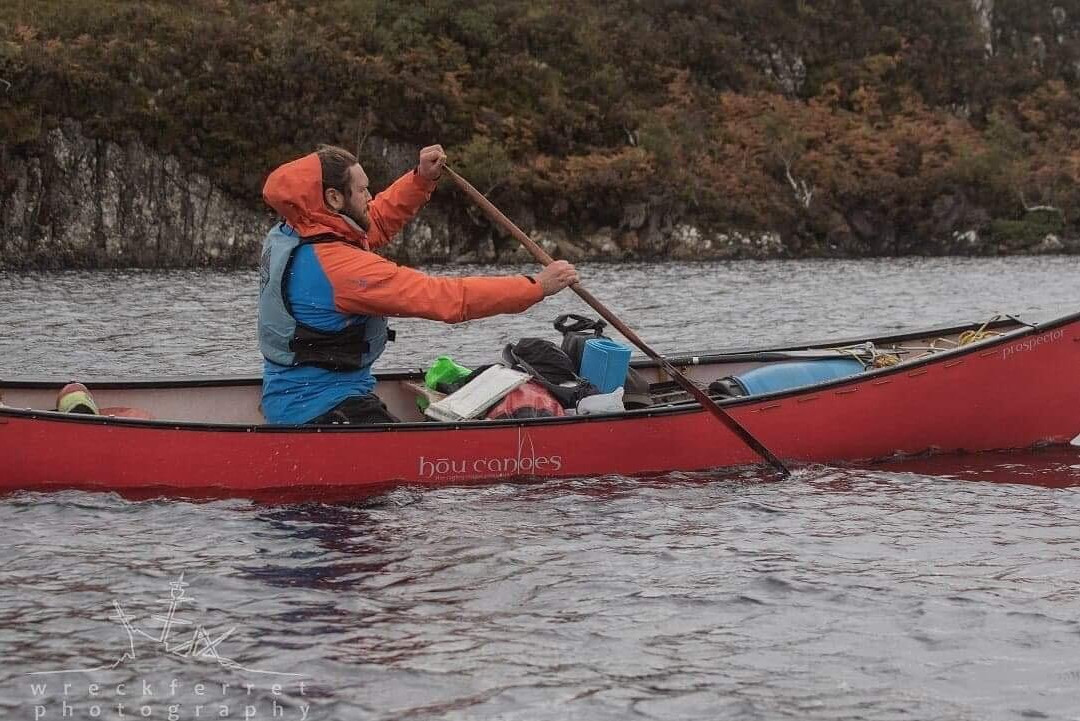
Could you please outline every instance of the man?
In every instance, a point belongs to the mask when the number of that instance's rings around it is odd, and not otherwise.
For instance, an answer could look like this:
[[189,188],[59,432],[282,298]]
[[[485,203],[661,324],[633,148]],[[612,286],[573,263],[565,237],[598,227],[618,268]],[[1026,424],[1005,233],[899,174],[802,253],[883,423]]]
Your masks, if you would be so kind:
[[375,380],[370,369],[392,337],[386,317],[419,317],[453,323],[500,314],[520,312],[579,280],[573,265],[558,260],[533,277],[524,276],[451,278],[430,276],[396,264],[371,251],[390,240],[428,202],[447,159],[440,145],[421,149],[418,165],[372,199],[367,176],[354,156],[341,148],[321,146],[316,152],[282,165],[270,174],[263,189],[264,200],[285,219],[271,229],[263,244],[259,306],[259,340],[264,359],[262,409],[267,422],[278,424],[373,423],[398,421],[373,392]]

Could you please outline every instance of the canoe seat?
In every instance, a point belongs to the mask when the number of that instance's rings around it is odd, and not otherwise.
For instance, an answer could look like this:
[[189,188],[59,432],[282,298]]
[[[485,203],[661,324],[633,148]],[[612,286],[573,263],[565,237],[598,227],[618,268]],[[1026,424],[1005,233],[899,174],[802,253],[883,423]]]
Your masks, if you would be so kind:
[[446,397],[446,394],[430,389],[425,384],[412,381],[402,381],[401,386],[412,393],[418,398],[425,398],[432,403],[439,401]]

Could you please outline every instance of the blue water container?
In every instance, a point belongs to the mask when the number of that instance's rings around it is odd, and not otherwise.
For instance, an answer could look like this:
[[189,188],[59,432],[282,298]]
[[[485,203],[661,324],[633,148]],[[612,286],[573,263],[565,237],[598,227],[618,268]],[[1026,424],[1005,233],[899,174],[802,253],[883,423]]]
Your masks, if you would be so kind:
[[797,387],[806,386],[850,376],[863,372],[865,366],[855,358],[828,359],[775,363],[765,365],[734,377],[748,395],[754,395],[775,392]]
[[629,367],[631,349],[621,343],[605,338],[592,338],[585,342],[581,362],[581,376],[593,383],[601,393],[609,393],[623,386]]

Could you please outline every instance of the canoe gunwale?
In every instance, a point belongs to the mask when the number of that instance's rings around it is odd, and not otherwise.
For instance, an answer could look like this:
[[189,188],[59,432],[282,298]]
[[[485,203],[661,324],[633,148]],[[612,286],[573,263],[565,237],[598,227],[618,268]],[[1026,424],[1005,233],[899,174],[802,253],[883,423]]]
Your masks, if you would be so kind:
[[[725,349],[700,352],[682,352],[677,356],[666,356],[667,360],[675,365],[690,364],[695,358],[699,364],[746,359],[752,359],[753,355],[808,350],[823,350],[872,342],[876,344],[897,343],[934,336],[954,335],[970,329],[982,327],[983,321],[964,324],[929,328],[888,335],[870,335],[773,346]],[[1034,324],[1004,319],[985,325],[988,330],[1014,325],[1019,322],[1024,326],[1004,335],[1045,329],[1059,323],[1064,324],[1080,316],[1079,312],[1054,318],[1042,324]],[[660,364],[650,358],[637,358],[632,361],[633,367],[655,367]],[[939,354],[956,349],[941,349]]]

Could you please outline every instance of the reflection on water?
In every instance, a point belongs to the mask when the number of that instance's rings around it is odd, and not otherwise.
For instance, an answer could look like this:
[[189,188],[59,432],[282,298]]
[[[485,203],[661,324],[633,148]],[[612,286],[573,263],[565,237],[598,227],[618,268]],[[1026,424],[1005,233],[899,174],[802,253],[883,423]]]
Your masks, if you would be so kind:
[[1055,447],[1026,451],[972,454],[960,456],[948,455],[927,456],[887,462],[873,467],[877,469],[903,472],[952,480],[1022,484],[1052,488],[1066,488],[1080,485],[1080,450],[1074,447],[1059,448]]
[[[435,489],[400,489],[372,496],[321,496],[302,488],[278,497],[182,499],[79,492],[16,492],[0,499],[0,718],[34,718],[38,706],[57,719],[68,702],[75,718],[91,718],[91,681],[111,707],[127,702],[126,717],[168,718],[166,701],[179,703],[177,718],[204,718],[228,705],[231,718],[300,718],[305,704],[311,719],[719,719],[1075,718],[1080,690],[1079,452],[1060,448],[1023,453],[908,458],[866,467],[810,466],[781,481],[755,468],[637,478],[607,477]],[[587,283],[662,351],[905,328],[987,317],[1000,309],[1037,316],[1072,310],[1076,285],[1071,258],[587,266]],[[0,303],[6,312],[0,373],[137,375],[255,372],[253,274],[116,272],[0,276]],[[183,617],[206,626],[220,654],[251,668],[300,673],[305,683],[274,691],[268,679],[197,659],[149,654],[104,676],[68,675],[70,693],[55,685],[37,695],[25,674],[51,669],[87,668],[114,660],[126,637],[111,615],[117,599],[143,628],[164,609],[157,600],[182,573],[192,599]],[[417,365],[444,351],[465,361],[488,358],[508,339],[546,333],[557,312],[582,310],[569,295],[526,314],[447,328],[405,320],[387,365]]]
[[[108,617],[112,598],[126,598],[139,620],[158,610],[147,602],[181,572],[198,602],[187,614],[216,629],[236,627],[221,652],[249,666],[303,673],[312,683],[304,697],[318,718],[626,718],[775,718],[798,714],[812,718],[997,718],[1002,708],[1068,719],[1075,700],[1072,659],[1080,649],[1080,573],[1074,561],[1080,492],[1025,485],[958,482],[901,465],[868,469],[823,467],[801,469],[789,480],[760,483],[748,472],[627,479],[615,477],[419,491],[406,489],[352,503],[269,505],[232,500],[130,502],[105,493],[14,494],[0,508],[3,539],[9,554],[0,606],[7,656],[0,688],[12,711],[26,706],[28,693],[21,671],[113,657],[116,632]],[[121,670],[120,678],[165,686],[171,678],[245,681],[242,673],[157,657]],[[1044,458],[1046,469],[1078,464],[1057,451]],[[274,694],[258,685],[252,699],[266,709]],[[986,468],[1006,468],[1016,459],[1002,458]]]

